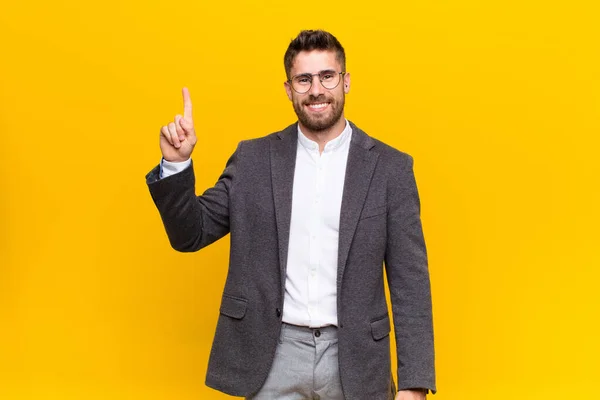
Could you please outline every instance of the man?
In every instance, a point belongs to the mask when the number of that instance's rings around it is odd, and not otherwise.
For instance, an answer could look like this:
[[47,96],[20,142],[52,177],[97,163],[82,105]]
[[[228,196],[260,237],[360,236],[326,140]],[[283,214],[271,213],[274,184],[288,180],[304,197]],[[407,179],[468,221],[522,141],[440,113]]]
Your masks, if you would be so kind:
[[[424,400],[428,389],[435,392],[434,359],[430,287],[425,246],[420,221],[419,201],[410,157],[368,136],[344,117],[345,94],[350,91],[350,74],[345,71],[345,51],[334,36],[324,31],[303,31],[291,42],[283,59],[288,80],[283,85],[298,117],[298,123],[260,139],[241,141],[215,186],[196,197],[190,156],[196,142],[189,91],[183,88],[184,114],[161,129],[160,146],[164,160],[147,175],[147,182],[173,248],[180,251],[196,251],[231,233],[230,262],[206,379],[207,385],[227,393],[255,400],[271,399]],[[397,345],[398,371],[398,393],[392,380],[389,341],[390,323],[384,290],[384,263],[390,290]]]

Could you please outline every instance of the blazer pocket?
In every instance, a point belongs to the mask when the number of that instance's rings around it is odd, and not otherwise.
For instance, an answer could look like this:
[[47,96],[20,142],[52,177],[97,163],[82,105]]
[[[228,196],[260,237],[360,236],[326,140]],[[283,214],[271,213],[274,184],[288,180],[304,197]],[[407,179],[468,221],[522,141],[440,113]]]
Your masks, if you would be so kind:
[[242,319],[246,313],[247,305],[247,300],[240,298],[227,295],[223,295],[220,309],[220,313],[229,317],[236,319]]
[[371,330],[373,338],[377,341],[382,339],[389,335],[390,331],[390,324],[389,315],[384,316],[384,317],[371,322]]
[[374,207],[363,210],[360,217],[361,220],[364,219],[372,217],[385,213],[387,211],[387,207],[388,206],[384,205],[382,206]]

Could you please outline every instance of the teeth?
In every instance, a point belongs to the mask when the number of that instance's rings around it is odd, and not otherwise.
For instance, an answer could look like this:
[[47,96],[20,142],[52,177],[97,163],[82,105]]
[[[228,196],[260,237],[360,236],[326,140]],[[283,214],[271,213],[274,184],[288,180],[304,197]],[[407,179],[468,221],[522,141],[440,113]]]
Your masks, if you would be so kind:
[[328,103],[321,103],[317,104],[310,104],[309,107],[314,108],[322,108],[326,106],[327,106]]

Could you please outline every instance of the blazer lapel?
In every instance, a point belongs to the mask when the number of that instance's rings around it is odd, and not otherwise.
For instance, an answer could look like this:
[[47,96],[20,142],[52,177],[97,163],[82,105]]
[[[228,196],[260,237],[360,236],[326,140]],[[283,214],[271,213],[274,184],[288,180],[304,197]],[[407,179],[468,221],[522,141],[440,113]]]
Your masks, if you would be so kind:
[[272,185],[276,219],[281,277],[281,289],[283,294],[285,282],[290,229],[292,204],[293,184],[296,160],[297,140],[297,124],[293,124],[277,134],[277,139],[272,141],[270,148]]
[[337,277],[338,293],[341,293],[341,284],[350,248],[358,222],[368,191],[372,176],[374,172],[378,157],[378,153],[369,150],[375,145],[375,141],[352,123],[350,123],[353,131],[348,157],[346,170],[340,216],[338,258],[338,275]]

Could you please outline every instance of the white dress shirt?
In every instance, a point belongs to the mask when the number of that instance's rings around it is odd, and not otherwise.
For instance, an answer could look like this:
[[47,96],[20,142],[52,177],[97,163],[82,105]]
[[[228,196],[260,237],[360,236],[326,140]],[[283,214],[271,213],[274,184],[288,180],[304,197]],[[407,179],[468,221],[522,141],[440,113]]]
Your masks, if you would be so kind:
[[321,155],[317,143],[309,139],[298,128],[298,141],[293,190],[292,208],[283,313],[283,321],[290,324],[313,327],[320,327],[328,325],[337,325],[337,291],[338,247],[340,212],[346,167],[352,132],[350,125],[346,121],[346,127],[340,135],[326,144]]
[[181,162],[170,162],[166,160],[162,159],[160,166],[160,177],[161,179],[175,174],[182,171],[188,167],[191,163],[191,159]]
[[[298,129],[298,141],[293,188],[292,208],[283,312],[282,320],[287,323],[301,326],[318,327],[337,324],[337,283],[339,228],[341,205],[347,160],[351,141],[352,129],[346,120],[346,126],[340,135],[326,144],[321,154],[317,143],[309,139]],[[191,160],[173,163],[162,159],[160,177],[164,178],[179,172],[189,167]]]

